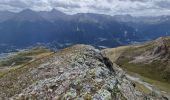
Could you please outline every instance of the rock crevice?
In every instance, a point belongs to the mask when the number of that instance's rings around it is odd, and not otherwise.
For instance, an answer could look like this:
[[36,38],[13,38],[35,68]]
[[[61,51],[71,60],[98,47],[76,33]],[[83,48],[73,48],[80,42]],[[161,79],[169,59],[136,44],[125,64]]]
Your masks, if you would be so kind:
[[[131,81],[126,78],[125,73],[114,64],[112,64],[110,60],[106,57],[102,55],[100,51],[91,46],[83,45],[78,45],[62,50],[52,56],[47,60],[42,61],[44,62],[28,70],[23,70],[25,71],[22,75],[18,76],[25,80],[18,79],[18,81],[26,84],[26,88],[18,91],[15,91],[11,99],[28,99],[49,100],[58,100],[73,99],[78,100],[76,99],[83,100],[125,100],[142,100],[146,97],[143,94],[135,90],[135,88]],[[29,81],[28,76],[35,80],[32,84],[26,82]],[[16,84],[18,84],[16,80]],[[7,91],[10,92],[12,91]]]

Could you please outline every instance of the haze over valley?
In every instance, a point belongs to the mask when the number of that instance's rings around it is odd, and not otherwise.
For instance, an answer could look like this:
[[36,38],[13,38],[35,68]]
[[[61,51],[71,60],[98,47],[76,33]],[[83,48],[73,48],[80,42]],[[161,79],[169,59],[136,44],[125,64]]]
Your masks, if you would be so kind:
[[141,42],[155,39],[161,36],[168,36],[170,31],[169,24],[170,16],[165,16],[149,17],[151,16],[139,17],[141,16],[136,17],[129,15],[117,15],[113,16],[100,14],[90,13],[80,13],[72,15],[69,15],[55,9],[48,11],[39,11],[39,12],[28,9],[26,9],[17,13],[6,11],[0,12],[1,17],[0,22],[0,35],[1,33],[0,42],[1,52],[10,51],[10,49],[25,48],[32,45],[41,44],[59,49],[66,47],[70,45],[79,44],[89,44],[98,47],[113,47]]

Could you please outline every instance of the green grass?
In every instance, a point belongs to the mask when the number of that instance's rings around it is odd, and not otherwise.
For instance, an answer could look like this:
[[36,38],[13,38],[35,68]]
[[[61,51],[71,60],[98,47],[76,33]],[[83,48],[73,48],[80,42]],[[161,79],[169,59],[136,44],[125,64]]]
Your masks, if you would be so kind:
[[45,48],[41,47],[37,47],[35,48],[19,52],[15,55],[9,57],[4,60],[1,60],[0,63],[0,78],[4,76],[6,74],[16,70],[17,69],[26,65],[30,63],[31,62],[36,61],[34,60],[40,59],[51,54],[52,52],[53,54],[53,52]]
[[[51,54],[44,56],[41,58],[37,59],[33,61],[20,66],[13,67],[9,69],[6,73],[2,73],[0,76],[0,82],[1,80],[0,87],[1,85],[0,90],[1,91],[6,94],[7,97],[10,97],[21,92],[21,90],[22,90],[31,84],[37,81],[38,79],[32,75],[29,71],[34,69],[35,68],[36,68],[41,64],[44,62],[47,62],[48,60],[54,53],[51,53]],[[19,77],[21,78],[19,80],[18,77]],[[23,76],[21,77],[19,76]],[[16,84],[13,84],[14,83]]]
[[17,56],[12,57],[6,60],[0,62],[0,67],[9,66],[14,65],[12,66],[16,65],[14,66],[18,65],[29,62],[31,59],[32,61],[32,57],[29,57],[17,55]]
[[158,61],[156,61],[150,64],[146,64],[140,63],[136,64],[132,63],[129,63],[129,60],[125,58],[119,58],[119,60],[117,60],[117,64],[124,69],[128,71],[140,74],[142,76],[150,78],[156,80],[164,82],[166,82],[170,83],[170,77],[167,75],[169,74],[164,71],[166,64],[164,63],[162,63]]
[[106,49],[101,52],[104,52],[105,53],[108,58],[109,56],[109,58],[113,63],[116,62],[120,55],[126,50],[130,48],[129,46],[123,46],[119,47],[110,49]]
[[[130,72],[139,74],[140,78],[144,81],[148,83],[153,85],[154,86],[159,90],[167,92],[168,95],[170,95],[170,76],[169,76],[167,75],[169,74],[164,71],[165,67],[166,64],[164,63],[158,62],[160,61],[154,62],[151,64],[147,64],[137,63],[139,64],[127,63],[130,61],[126,58],[125,60],[125,58],[121,58],[120,60],[120,57],[118,61],[117,59],[117,64],[121,66],[120,67],[127,71],[127,72],[132,73]],[[149,93],[148,89],[145,87],[138,83],[135,85],[137,85],[137,89],[145,93]],[[165,76],[167,77],[164,77]]]
[[[133,72],[127,71],[128,74],[132,76],[137,76],[138,77],[145,82],[151,84],[158,89],[158,90],[167,92],[168,95],[170,95],[170,84],[166,82],[159,81],[146,77],[140,75]],[[136,82],[135,81],[136,87],[136,89],[148,94],[149,93],[148,89],[144,86],[141,85],[143,84],[140,84]]]
[[27,51],[17,53],[19,54],[17,55],[24,56],[32,56],[37,55],[43,53],[50,52],[50,50],[42,47],[36,47],[32,49]]
[[145,94],[149,94],[153,92],[150,90],[142,84],[141,84],[137,82],[135,82],[136,88],[135,86],[136,90],[137,90]]
[[0,61],[0,67],[4,67],[15,66],[21,65],[27,63],[33,59],[33,57],[41,54],[51,52],[51,51],[45,48],[41,47],[37,47],[26,51],[18,52],[17,55],[12,56],[4,60]]
[[[138,74],[141,78],[142,79],[148,83],[153,85],[157,87],[161,90],[170,93],[170,65],[169,58],[168,57],[166,61],[164,60],[159,59],[159,60],[151,62],[147,61],[149,62],[147,64],[143,62],[139,63],[128,63],[131,62],[133,59],[134,61],[134,58],[139,56],[150,51],[155,51],[153,50],[161,44],[157,43],[160,41],[150,41],[152,42],[148,42],[142,45],[133,45],[126,48],[123,51],[118,51],[118,54],[121,52],[121,56],[120,54],[118,58],[117,57],[115,62],[115,56],[113,55],[117,55],[117,54],[117,52],[114,52],[115,49],[110,49],[110,50],[107,54],[107,55],[110,59],[112,61],[119,65],[122,69],[126,70],[128,73],[130,72]],[[168,48],[170,48],[170,37],[166,38],[164,38],[163,41],[164,41]],[[136,87],[146,93],[148,92],[145,87],[137,83],[138,87]]]
[[141,76],[142,79],[146,82],[151,84],[155,86],[162,91],[164,91],[170,94],[170,84],[166,82],[159,81],[155,80],[145,77]]

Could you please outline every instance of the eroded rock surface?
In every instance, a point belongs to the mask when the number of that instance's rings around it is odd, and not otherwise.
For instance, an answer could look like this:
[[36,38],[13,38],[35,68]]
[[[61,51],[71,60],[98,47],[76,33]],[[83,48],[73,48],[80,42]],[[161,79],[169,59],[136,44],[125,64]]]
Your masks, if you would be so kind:
[[[53,55],[47,59],[47,58],[42,59],[40,63],[32,67],[25,70],[20,74],[15,76],[17,81],[11,85],[13,86],[8,88],[4,82],[6,81],[5,78],[10,79],[6,77],[14,74],[7,75],[1,78],[0,81],[1,81],[0,85],[4,87],[0,87],[1,92],[0,97],[3,99],[11,98],[12,100],[19,99],[23,100],[27,99],[34,100],[145,100],[154,99],[154,97],[146,96],[138,91],[135,90],[135,84],[130,81],[126,78],[125,73],[114,64],[113,64],[105,57],[100,52],[100,51],[91,46],[83,45],[78,45],[62,50]],[[11,88],[13,88],[13,93],[8,94],[11,92]],[[22,88],[19,86],[22,82]],[[4,89],[5,86],[7,90],[3,90]]]
[[153,47],[151,47],[148,51],[147,49],[144,53],[140,53],[142,54],[136,57],[133,58],[135,59],[130,62],[132,63],[147,63],[145,64],[151,63],[155,61],[159,60],[163,62],[167,62],[168,59],[169,61],[170,55],[170,51],[169,47],[170,49],[170,43],[169,45],[170,38],[162,38],[162,37],[160,38],[154,41],[156,42],[152,43]]

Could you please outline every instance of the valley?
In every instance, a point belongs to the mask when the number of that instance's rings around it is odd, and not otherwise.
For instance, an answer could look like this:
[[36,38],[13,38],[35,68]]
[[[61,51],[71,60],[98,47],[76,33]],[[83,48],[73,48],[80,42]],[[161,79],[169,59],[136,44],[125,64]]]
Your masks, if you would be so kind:
[[7,54],[3,57],[1,55],[0,64],[0,77],[1,77],[7,73],[15,70],[16,69],[17,69],[26,65],[39,59],[49,55],[53,53],[52,51],[43,47],[35,47],[31,49],[29,49],[21,50],[17,52],[14,52]]
[[[103,47],[111,48],[125,45],[143,42],[155,39],[161,36],[166,36],[170,35],[169,20],[169,16],[145,17],[137,17],[129,15],[117,15],[113,16],[101,14],[91,13],[81,13],[70,15],[54,9],[50,11],[34,11],[30,9],[26,9],[18,13],[10,12],[0,12],[1,17],[0,22],[0,53],[7,52],[18,49],[25,48],[38,44],[42,44],[60,49],[73,45],[78,44],[83,44],[92,45],[98,48]],[[9,16],[5,17],[2,16]]]
[[[82,12],[68,13],[64,10],[69,9],[74,6],[69,6],[74,0],[65,5],[61,3],[57,4],[57,6],[68,6],[62,9],[51,7],[47,10],[42,9],[38,7],[39,10],[32,9],[28,6],[24,5],[26,2],[23,3],[24,8],[17,11],[11,11],[14,5],[15,6],[23,0],[13,1],[12,4],[4,8],[10,8],[10,10],[1,11],[1,9],[11,0],[7,0],[5,4],[0,1],[0,100],[170,100],[170,16],[166,11],[165,16],[163,13],[150,16],[143,12],[144,15],[132,15],[138,6],[143,7],[145,0],[140,1],[136,0],[114,0],[117,2],[124,4],[123,2],[130,2],[125,7],[131,5],[132,2],[135,2],[135,6],[127,7],[133,9],[131,13],[127,13],[128,9],[123,13],[111,14],[112,12],[103,15],[104,10],[100,10],[96,13],[97,9],[118,10],[119,13],[123,11],[116,5],[114,9],[103,8],[97,7],[91,12]],[[169,3],[158,6],[161,2],[153,3],[152,5],[153,0],[149,0],[149,5],[146,6],[147,12],[154,5],[156,5],[157,10],[162,6],[161,13]],[[49,5],[51,0],[37,0],[35,4],[37,4],[44,6],[54,6],[56,5]],[[82,7],[84,3],[78,6],[76,3],[74,8]],[[110,4],[112,0],[106,0]],[[140,7],[138,13],[142,10]],[[55,0],[60,1],[64,2],[64,0]],[[94,0],[96,3],[98,0]],[[43,4],[39,4],[40,1]],[[148,12],[149,15],[152,12]],[[32,0],[27,0],[28,2]],[[82,2],[81,0],[77,2]]]

